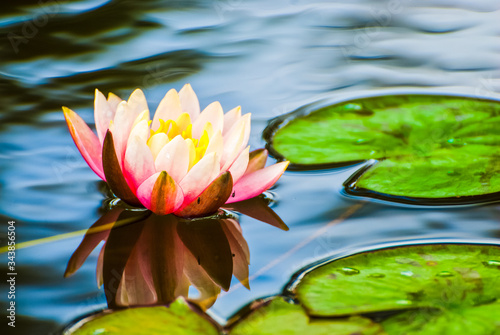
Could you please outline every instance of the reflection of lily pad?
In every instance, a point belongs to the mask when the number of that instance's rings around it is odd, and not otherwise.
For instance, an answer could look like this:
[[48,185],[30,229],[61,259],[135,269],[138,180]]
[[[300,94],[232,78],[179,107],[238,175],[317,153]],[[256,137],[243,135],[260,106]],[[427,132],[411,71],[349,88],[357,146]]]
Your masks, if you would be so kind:
[[118,334],[151,335],[169,334],[190,335],[211,334],[216,335],[220,333],[215,325],[204,317],[192,310],[184,300],[178,299],[167,307],[158,306],[154,307],[132,308],[101,315],[96,317],[85,323],[79,328],[74,331],[66,334],[79,335],[91,335],[102,334],[111,335]]
[[250,314],[239,321],[230,331],[230,335],[266,335],[285,334],[292,335],[296,334],[321,335],[325,334],[346,335],[354,334],[363,335],[381,335],[385,333],[380,326],[369,319],[357,316],[348,318],[334,319],[323,319],[311,320],[300,306],[287,303],[281,298],[277,298],[253,310]]
[[372,159],[380,162],[363,169],[345,184],[348,193],[385,199],[399,197],[399,201],[434,204],[433,200],[439,199],[441,204],[463,203],[498,199],[500,190],[500,134],[500,103],[495,101],[449,96],[407,95],[395,95],[359,99],[327,106],[306,115],[301,111],[273,122],[266,132],[271,152],[276,156],[290,160],[291,167],[308,169],[351,165]]
[[442,329],[453,329],[453,334],[500,334],[500,253],[500,247],[491,245],[439,244],[397,247],[362,253],[333,261],[317,268],[306,274],[294,289],[298,299],[312,316],[342,316],[356,314],[393,312],[397,314],[386,319],[382,324],[389,334],[448,334]]

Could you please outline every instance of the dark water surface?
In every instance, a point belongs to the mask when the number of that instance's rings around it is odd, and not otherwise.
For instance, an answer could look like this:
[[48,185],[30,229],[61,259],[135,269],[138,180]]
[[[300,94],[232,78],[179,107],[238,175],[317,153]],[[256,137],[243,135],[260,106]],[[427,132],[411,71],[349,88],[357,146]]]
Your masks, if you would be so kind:
[[[500,2],[491,0],[299,1],[131,1],[127,0],[91,1],[24,0],[0,4],[0,104],[0,170],[1,246],[6,245],[7,221],[16,220],[17,243],[86,229],[98,218],[104,197],[98,179],[81,158],[68,132],[61,109],[62,104],[73,108],[88,122],[93,122],[93,96],[95,88],[116,93],[125,99],[137,86],[144,89],[152,111],[169,88],[180,89],[187,81],[193,85],[203,107],[218,99],[226,111],[238,105],[252,114],[252,148],[262,147],[261,133],[269,119],[321,98],[348,98],[376,91],[460,93],[498,98],[500,91]],[[291,228],[287,233],[244,216],[240,221],[251,252],[251,292],[233,282],[234,288],[222,296],[208,312],[222,322],[240,307],[258,297],[278,293],[293,273],[310,262],[339,251],[389,241],[428,238],[500,238],[500,209],[496,205],[456,208],[410,208],[346,198],[340,194],[342,183],[354,169],[312,172],[286,172],[272,191],[276,196],[275,210]],[[96,251],[73,277],[64,280],[63,275],[67,261],[82,238],[78,236],[18,250],[16,259],[18,276],[16,298],[19,334],[43,334],[85,314],[105,307],[105,296],[95,283]],[[2,311],[8,300],[3,289],[0,298]],[[4,255],[0,267],[7,274],[7,261]]]

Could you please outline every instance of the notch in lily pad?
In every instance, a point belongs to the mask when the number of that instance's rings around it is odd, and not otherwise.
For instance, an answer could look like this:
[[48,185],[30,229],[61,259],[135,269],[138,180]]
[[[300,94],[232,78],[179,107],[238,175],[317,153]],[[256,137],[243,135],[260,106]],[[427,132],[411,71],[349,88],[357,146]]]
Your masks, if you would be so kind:
[[276,158],[291,160],[289,169],[304,170],[331,168],[366,163],[344,183],[347,194],[419,205],[450,205],[492,202],[500,200],[500,134],[500,101],[457,96],[433,95],[386,95],[333,103],[324,103],[320,108],[309,106],[271,121],[264,133],[270,153]]
[[380,320],[385,331],[389,334],[444,334],[451,329],[458,334],[496,334],[500,328],[500,246],[484,244],[458,244],[435,244],[395,247],[365,252],[334,260],[305,272],[297,277],[299,281],[290,285],[289,289],[302,304],[310,315],[318,317],[344,317],[352,315],[369,315]]

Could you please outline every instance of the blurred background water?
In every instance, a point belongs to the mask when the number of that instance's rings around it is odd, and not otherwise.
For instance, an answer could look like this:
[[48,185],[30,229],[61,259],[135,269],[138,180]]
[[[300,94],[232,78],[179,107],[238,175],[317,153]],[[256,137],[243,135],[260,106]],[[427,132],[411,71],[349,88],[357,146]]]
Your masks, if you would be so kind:
[[[137,86],[144,89],[152,111],[169,88],[180,89],[184,83],[192,83],[203,107],[215,100],[219,100],[226,111],[238,105],[252,114],[252,148],[263,147],[261,133],[269,119],[328,96],[341,99],[378,91],[461,93],[494,98],[500,94],[500,2],[493,0],[409,0],[263,1],[223,0],[215,1],[177,0],[149,1],[115,0],[103,1],[24,0],[0,4],[0,172],[1,246],[6,245],[7,221],[16,220],[17,243],[88,228],[97,219],[104,198],[98,180],[80,156],[67,130],[61,110],[63,104],[75,110],[89,123],[93,123],[93,96],[95,87],[104,92],[112,91],[125,99]],[[342,250],[389,241],[428,238],[500,238],[499,207],[494,205],[478,207],[419,209],[345,198],[340,193],[342,183],[354,169],[285,173],[273,191],[276,196],[275,210],[291,228],[288,233],[246,217],[241,217],[241,225],[251,251],[250,291],[238,286],[223,295],[208,312],[222,322],[239,308],[255,298],[278,293],[293,273],[310,262]],[[97,253],[93,253],[82,269],[69,279],[63,279],[64,267],[81,236],[18,250],[16,259],[18,276],[16,297],[19,334],[42,334],[54,331],[68,322],[85,314],[105,307],[105,297],[94,281]],[[0,267],[2,273],[7,273],[7,259],[4,253]],[[2,292],[0,306],[3,311],[8,299]]]

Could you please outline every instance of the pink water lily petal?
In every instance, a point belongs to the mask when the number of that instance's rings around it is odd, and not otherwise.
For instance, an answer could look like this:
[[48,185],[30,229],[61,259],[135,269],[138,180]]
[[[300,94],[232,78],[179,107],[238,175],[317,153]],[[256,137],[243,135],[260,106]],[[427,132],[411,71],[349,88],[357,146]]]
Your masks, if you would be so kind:
[[247,168],[249,161],[249,146],[244,149],[236,159],[229,169],[228,171],[231,173],[233,179],[233,183],[236,184],[244,174]]
[[112,113],[116,113],[116,110],[120,102],[124,100],[122,99],[116,95],[110,92],[109,94],[108,92],[108,99],[107,97],[108,104],[111,109],[114,112]]
[[252,173],[265,167],[266,162],[268,157],[268,151],[265,149],[258,149],[251,152],[250,152],[249,156],[249,160],[247,168],[244,175]]
[[[201,137],[206,123],[210,122],[214,133],[222,129],[224,120],[224,115],[222,107],[218,101],[216,101],[207,106],[194,121],[192,131],[193,137],[197,139]],[[208,135],[211,136],[211,134]]]
[[160,124],[159,120],[161,119],[165,121],[170,120],[175,120],[183,113],[182,109],[179,95],[175,89],[170,89],[161,101],[155,113],[151,129],[156,130],[159,128]]
[[113,110],[108,103],[105,97],[100,91],[96,89],[95,92],[94,109],[94,113],[95,125],[100,143],[102,143],[104,139],[106,132],[109,127],[111,119],[113,121],[116,111],[116,109]]
[[139,89],[135,89],[130,96],[127,102],[128,106],[129,104],[130,109],[134,115],[138,115],[141,113],[146,110],[149,111],[146,98],[143,92]]
[[243,143],[245,134],[244,135],[245,124],[242,122],[238,122],[238,124],[223,138],[224,144],[223,152],[221,160],[221,167],[222,171],[226,171],[230,167],[241,151],[240,149]]
[[113,134],[116,152],[120,166],[122,166],[122,164],[125,153],[126,146],[133,124],[140,112],[136,114],[131,110],[127,102],[123,101],[118,105],[114,121],[110,128]]
[[64,114],[69,130],[74,141],[81,154],[89,166],[102,180],[106,181],[102,165],[102,159],[101,144],[98,138],[87,125],[84,120],[73,111],[68,108],[63,107]]
[[199,116],[200,112],[200,108],[199,101],[195,93],[190,84],[186,84],[179,92],[179,96],[182,108],[182,112],[190,114],[191,120],[195,120]]
[[182,136],[178,135],[163,147],[158,154],[155,163],[156,172],[166,171],[176,182],[180,182],[184,177],[188,171],[189,163],[189,148],[187,143]]
[[223,134],[227,134],[234,125],[241,117],[241,106],[239,106],[235,108],[224,114]]
[[179,184],[184,194],[184,204],[188,204],[198,197],[219,174],[220,168],[219,157],[215,153],[211,153],[206,155],[197,163],[191,169],[182,180]]
[[129,140],[129,144],[126,151],[124,162],[124,176],[128,184],[133,192],[136,193],[138,187],[148,178],[156,172],[153,157],[145,141],[138,136],[135,136]]
[[179,185],[175,182],[173,178],[169,176],[167,172],[163,171],[154,174],[144,181],[137,189],[137,196],[143,205],[158,215],[164,215],[172,213],[182,205],[183,199],[183,193]]
[[244,176],[237,182],[233,188],[233,192],[227,203],[231,203],[252,198],[260,194],[272,186],[281,176],[286,169],[289,163],[288,161],[284,162],[278,163]]

